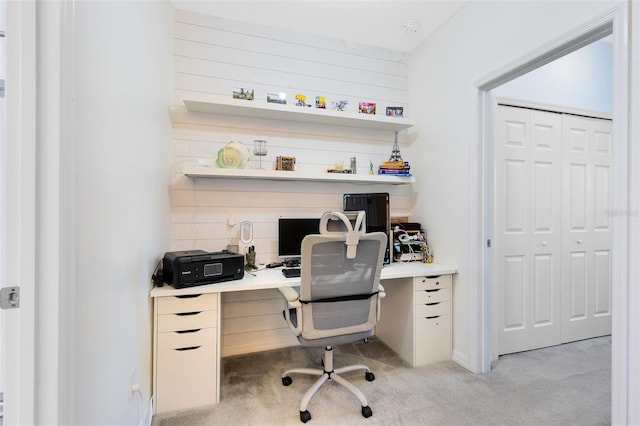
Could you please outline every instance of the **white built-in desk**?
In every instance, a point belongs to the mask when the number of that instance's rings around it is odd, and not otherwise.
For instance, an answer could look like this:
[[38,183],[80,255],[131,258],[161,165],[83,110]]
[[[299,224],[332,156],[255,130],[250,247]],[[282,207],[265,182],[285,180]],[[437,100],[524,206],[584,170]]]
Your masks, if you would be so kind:
[[[244,279],[181,289],[175,289],[169,285],[153,288],[150,294],[154,301],[153,378],[154,410],[158,413],[219,403],[220,393],[220,360],[222,356],[223,325],[222,316],[224,293],[230,293],[273,289],[284,286],[299,286],[301,278],[285,278],[279,267],[245,274]],[[456,268],[438,264],[425,264],[417,262],[394,263],[381,271],[381,280],[387,296],[382,300],[381,319],[376,328],[376,335],[412,366],[416,366],[450,359],[452,343],[451,333],[452,327],[451,314],[452,276],[457,272]]]

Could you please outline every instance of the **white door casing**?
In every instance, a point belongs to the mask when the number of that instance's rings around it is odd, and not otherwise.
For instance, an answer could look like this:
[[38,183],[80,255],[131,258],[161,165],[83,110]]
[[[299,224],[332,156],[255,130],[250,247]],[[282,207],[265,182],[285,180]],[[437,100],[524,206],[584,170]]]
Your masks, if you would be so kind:
[[496,201],[494,270],[496,274],[496,286],[495,335],[499,343],[498,354],[506,353],[559,344],[561,331],[560,314],[561,199],[561,114],[506,106],[495,106],[494,141],[495,186]]
[[563,342],[611,334],[611,236],[610,207],[612,203],[611,121],[593,118],[565,115],[563,130],[563,191],[566,195],[563,199],[563,264],[562,271],[564,312],[563,317]]
[[0,171],[3,183],[4,227],[6,235],[4,239],[3,264],[8,266],[2,274],[2,287],[20,286],[20,305],[18,309],[2,310],[2,337],[5,349],[4,356],[5,385],[4,404],[4,425],[21,425],[34,424],[34,392],[35,382],[34,369],[35,349],[35,276],[36,272],[35,251],[36,244],[35,207],[36,190],[35,186],[36,140],[36,2],[30,1],[14,2],[6,1],[7,23],[5,37],[7,50],[6,103],[7,120],[6,141],[3,147],[3,161]]

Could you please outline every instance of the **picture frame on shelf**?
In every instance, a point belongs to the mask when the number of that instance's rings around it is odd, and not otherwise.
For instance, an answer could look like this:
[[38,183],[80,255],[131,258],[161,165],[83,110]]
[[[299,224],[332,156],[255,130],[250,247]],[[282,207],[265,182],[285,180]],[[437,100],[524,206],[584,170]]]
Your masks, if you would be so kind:
[[283,104],[287,104],[287,94],[283,92],[268,92],[267,95],[267,103]]
[[390,107],[386,107],[386,116],[390,117],[403,118],[404,118],[404,116],[403,112],[404,108],[403,107],[395,106],[388,106]]
[[254,99],[254,89],[240,88],[234,88],[233,91],[233,98],[236,99],[249,100],[253,101]]
[[359,102],[359,112],[363,114],[375,115],[376,113],[376,105],[375,103],[365,102]]
[[278,156],[277,159],[276,170],[285,171],[295,171],[295,161],[296,161],[295,157],[283,156]]

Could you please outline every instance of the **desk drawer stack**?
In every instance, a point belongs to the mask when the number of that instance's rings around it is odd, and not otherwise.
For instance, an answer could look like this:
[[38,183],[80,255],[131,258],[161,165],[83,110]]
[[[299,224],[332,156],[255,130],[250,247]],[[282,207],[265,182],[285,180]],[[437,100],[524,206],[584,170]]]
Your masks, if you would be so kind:
[[450,274],[437,277],[420,277],[414,278],[415,298],[415,365],[417,366],[451,359],[451,290],[452,278]]
[[218,311],[218,294],[195,294],[195,295],[155,297],[154,382],[155,408],[157,413],[217,403],[217,371],[218,347],[217,343]]

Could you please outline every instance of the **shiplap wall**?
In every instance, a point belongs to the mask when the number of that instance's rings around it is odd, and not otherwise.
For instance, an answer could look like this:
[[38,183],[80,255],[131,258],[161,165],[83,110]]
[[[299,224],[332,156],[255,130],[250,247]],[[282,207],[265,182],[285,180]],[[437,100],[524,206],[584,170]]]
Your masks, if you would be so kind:
[[[266,92],[286,92],[290,104],[297,93],[306,94],[308,102],[318,95],[326,96],[328,106],[332,100],[348,100],[350,111],[357,111],[359,101],[376,102],[378,114],[384,114],[386,106],[403,106],[408,117],[408,70],[406,54],[375,48],[349,45],[343,41],[284,31],[266,26],[247,25],[225,19],[176,10],[174,26],[174,92],[171,112],[173,125],[172,250],[201,249],[216,252],[238,242],[241,221],[251,221],[258,264],[277,260],[277,217],[319,217],[324,211],[342,209],[342,194],[360,192],[389,192],[392,216],[409,216],[415,197],[412,185],[361,184],[189,178],[182,174],[183,166],[204,160],[213,165],[218,150],[230,141],[241,141],[251,149],[254,139],[266,139],[268,155],[261,160],[263,168],[274,169],[276,156],[296,156],[296,169],[321,172],[342,160],[348,167],[350,157],[357,157],[358,173],[368,173],[370,161],[376,166],[390,156],[394,137],[393,132],[283,121],[188,112],[181,100],[193,94],[206,94],[214,98],[229,99],[235,87],[254,88],[256,104],[266,103]],[[296,344],[281,318],[281,303],[276,291],[225,294],[223,312],[224,343],[223,356]],[[403,159],[409,161],[410,144],[406,131],[398,134]],[[254,157],[246,168],[258,168],[258,158]]]

